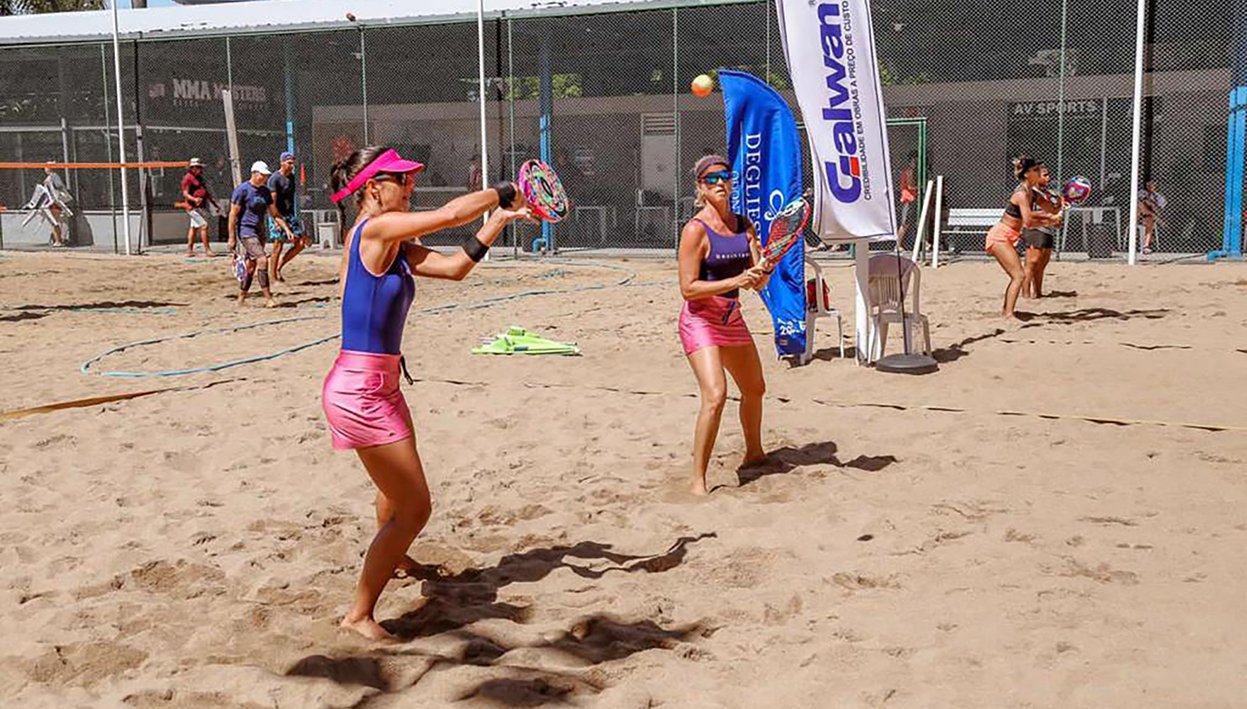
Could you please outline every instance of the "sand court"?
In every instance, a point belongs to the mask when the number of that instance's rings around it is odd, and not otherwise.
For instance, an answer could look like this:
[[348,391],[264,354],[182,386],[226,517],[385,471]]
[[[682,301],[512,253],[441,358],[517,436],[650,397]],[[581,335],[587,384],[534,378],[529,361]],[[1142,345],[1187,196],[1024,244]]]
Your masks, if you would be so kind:
[[[6,641],[0,652],[0,698],[16,706],[540,706],[974,706],[1235,705],[1247,689],[1243,547],[1247,540],[1247,402],[1241,382],[1247,361],[1247,268],[1241,265],[1145,267],[1052,263],[1047,281],[1055,297],[1018,304],[1027,321],[1004,327],[997,316],[1003,277],[994,263],[964,262],[923,274],[923,299],[941,372],[922,378],[890,376],[841,360],[824,326],[814,363],[794,370],[771,357],[770,317],[754,294],[741,299],[766,369],[765,466],[737,471],[744,445],[729,401],[709,477],[714,494],[701,501],[685,493],[698,390],[675,334],[680,303],[674,260],[485,262],[461,284],[419,281],[403,347],[416,384],[405,387],[433,495],[434,516],[411,550],[420,573],[392,583],[377,610],[403,642],[380,648],[337,629],[373,530],[372,487],[354,455],[332,452],[318,397],[338,345],[336,260],[309,253],[293,263],[274,293],[281,307],[235,309],[226,263],[157,255],[134,259],[63,254],[7,254],[0,262],[0,412],[168,388],[155,393],[0,420],[0,612]],[[512,324],[581,346],[580,357],[480,357],[468,350]],[[851,311],[851,268],[829,267],[833,301]],[[203,369],[180,376],[101,376]]]

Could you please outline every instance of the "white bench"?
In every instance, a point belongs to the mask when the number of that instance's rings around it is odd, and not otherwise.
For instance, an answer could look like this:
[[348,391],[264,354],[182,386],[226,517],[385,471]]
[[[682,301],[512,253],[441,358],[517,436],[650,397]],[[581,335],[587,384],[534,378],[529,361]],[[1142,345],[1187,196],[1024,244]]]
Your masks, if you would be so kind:
[[1002,210],[998,208],[954,208],[948,210],[947,231],[957,233],[985,233],[993,226],[1000,221]]
[[948,219],[945,227],[942,231],[943,243],[954,245],[964,251],[983,251],[982,240],[975,240],[967,244],[965,238],[958,238],[963,234],[984,235],[996,224],[1001,220],[1002,208],[953,208],[948,210]]

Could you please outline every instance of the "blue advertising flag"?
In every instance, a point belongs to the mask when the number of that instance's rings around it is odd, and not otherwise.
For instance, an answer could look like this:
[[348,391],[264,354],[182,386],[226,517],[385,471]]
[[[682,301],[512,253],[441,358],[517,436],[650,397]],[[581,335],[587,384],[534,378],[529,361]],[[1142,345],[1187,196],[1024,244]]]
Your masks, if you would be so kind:
[[[734,171],[733,210],[748,217],[756,227],[759,236],[765,245],[771,221],[784,206],[802,196],[802,156],[800,139],[792,111],[784,99],[766,83],[747,73],[720,68],[718,76],[724,99],[728,156]],[[805,351],[805,323],[806,301],[804,266],[804,249],[797,245],[780,260],[761,295],[773,319],[777,353],[781,356],[798,355]]]

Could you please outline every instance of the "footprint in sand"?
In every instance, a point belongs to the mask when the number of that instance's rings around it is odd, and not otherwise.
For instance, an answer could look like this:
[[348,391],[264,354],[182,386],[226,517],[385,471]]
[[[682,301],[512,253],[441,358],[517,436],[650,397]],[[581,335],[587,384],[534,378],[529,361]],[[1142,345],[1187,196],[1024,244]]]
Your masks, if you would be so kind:
[[54,646],[42,655],[28,662],[25,668],[26,674],[35,682],[47,685],[62,685],[85,686],[139,667],[148,657],[147,653],[131,646],[110,642],[76,643]]

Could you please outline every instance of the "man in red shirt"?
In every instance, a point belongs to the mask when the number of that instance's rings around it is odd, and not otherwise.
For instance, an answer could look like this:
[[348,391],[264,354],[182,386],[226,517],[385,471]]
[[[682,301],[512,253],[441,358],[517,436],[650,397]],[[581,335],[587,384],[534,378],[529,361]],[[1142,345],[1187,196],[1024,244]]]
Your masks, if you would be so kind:
[[211,204],[219,214],[220,208],[208,189],[203,173],[203,162],[197,157],[190,160],[187,172],[181,182],[183,200],[190,219],[190,226],[188,232],[188,257],[193,257],[195,252],[195,237],[198,232],[204,248],[205,256],[211,257],[216,255],[209,247],[208,220],[209,213],[205,203]]

